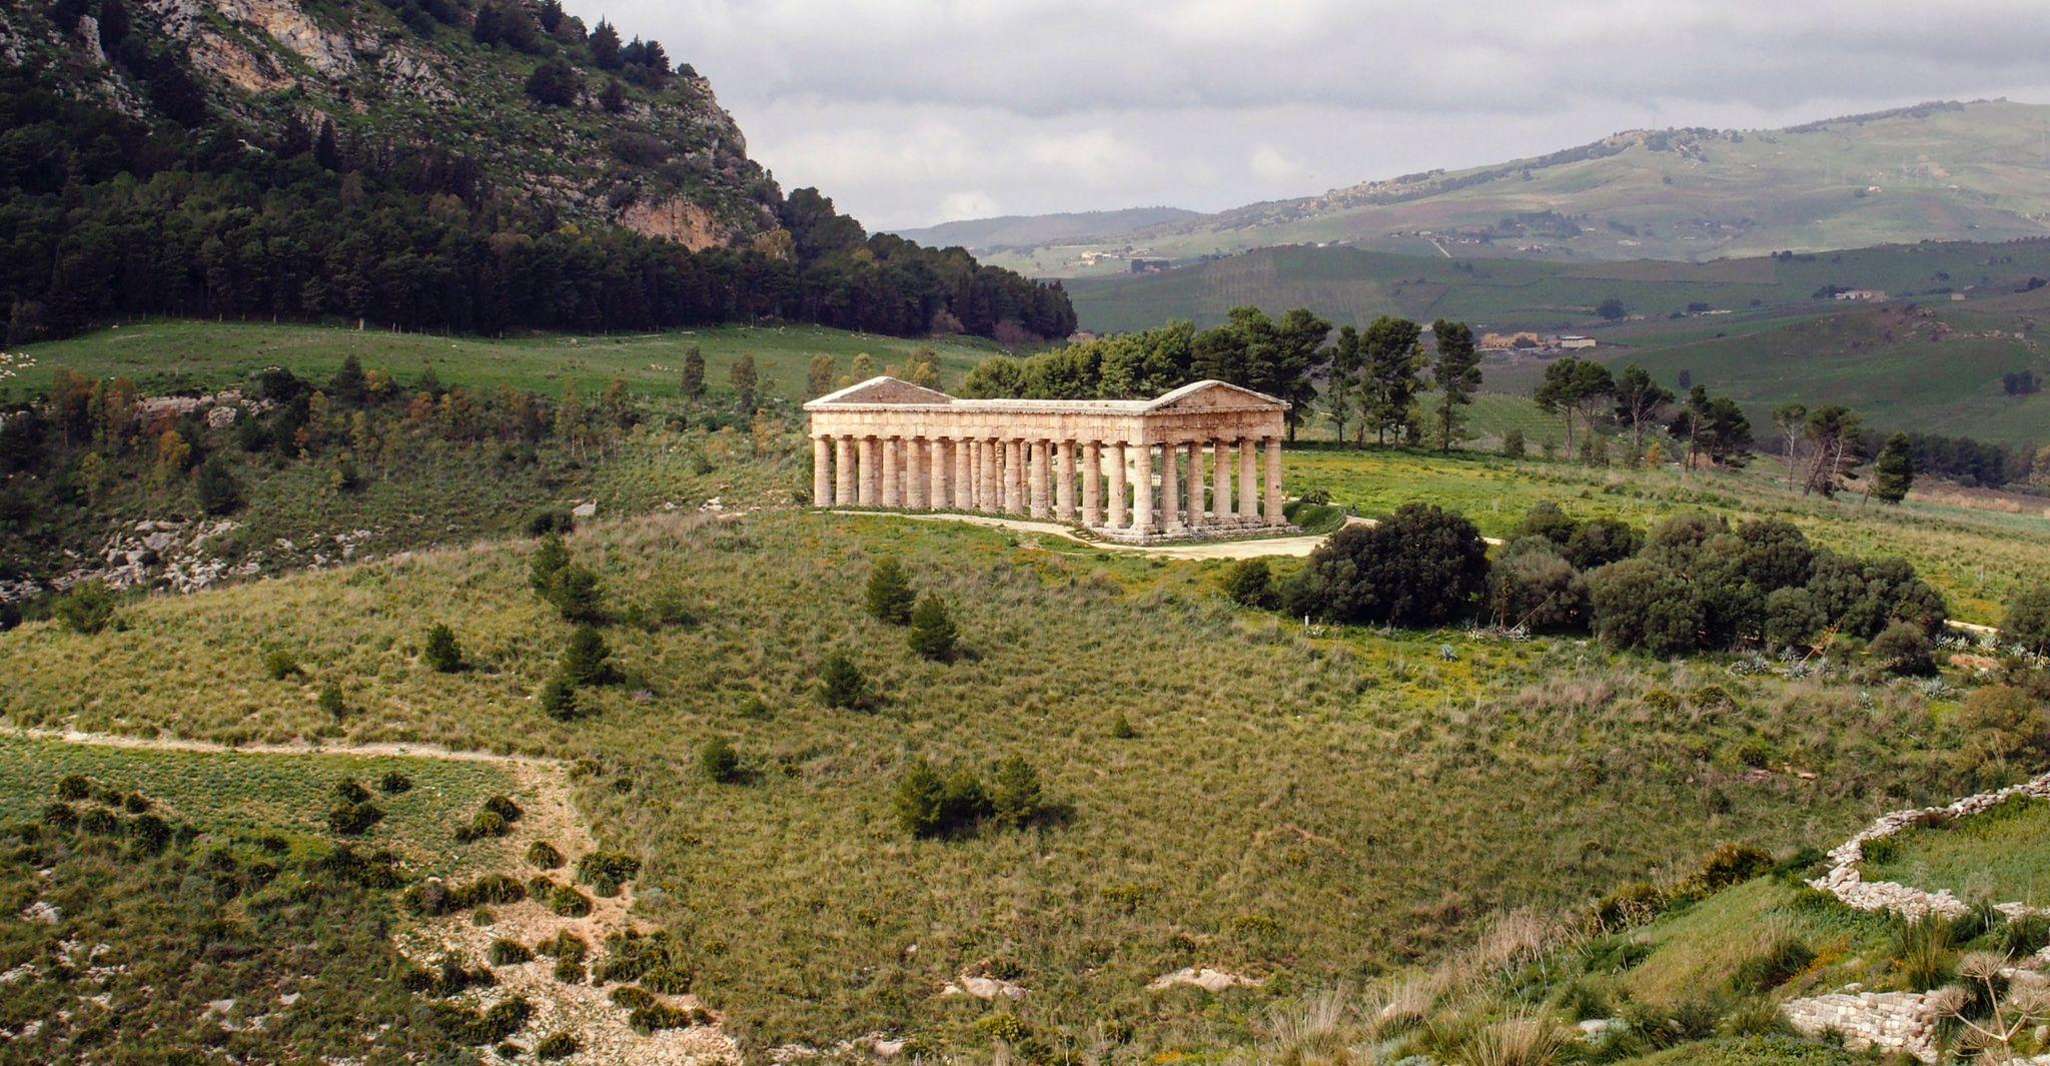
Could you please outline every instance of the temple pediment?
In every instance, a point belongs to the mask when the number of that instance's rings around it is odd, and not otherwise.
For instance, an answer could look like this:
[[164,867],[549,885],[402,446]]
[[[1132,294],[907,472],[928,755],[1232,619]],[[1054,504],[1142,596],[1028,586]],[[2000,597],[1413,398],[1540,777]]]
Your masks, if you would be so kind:
[[838,406],[862,404],[918,405],[955,403],[955,398],[945,393],[883,374],[822,396],[805,404],[806,410],[821,406]]

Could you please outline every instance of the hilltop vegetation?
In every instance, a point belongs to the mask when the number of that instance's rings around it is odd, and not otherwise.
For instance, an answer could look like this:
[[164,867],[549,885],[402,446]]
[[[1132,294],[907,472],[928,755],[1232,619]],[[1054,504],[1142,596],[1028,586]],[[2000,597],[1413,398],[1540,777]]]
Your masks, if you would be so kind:
[[[590,32],[554,4],[511,0],[388,7],[363,0],[320,5],[317,18],[287,0],[223,20],[227,27],[113,0],[18,12],[0,25],[7,63],[0,71],[0,186],[9,208],[0,218],[0,288],[10,345],[73,332],[118,315],[158,313],[344,319],[492,334],[509,328],[642,329],[778,318],[914,335],[936,330],[1015,338],[1066,335],[1074,324],[1064,293],[970,258],[867,232],[814,189],[784,194],[747,156],[737,131],[687,64],[673,73],[659,42],[621,44],[609,25]],[[461,100],[441,79],[464,77]]]
[[2042,106],[2000,100],[1933,103],[1873,114],[1840,117],[1779,130],[1639,129],[1539,157],[1456,171],[1433,170],[1329,191],[1321,195],[1268,202],[1088,240],[1060,241],[995,254],[992,260],[1045,277],[1126,271],[1127,256],[1182,260],[1281,245],[1341,242],[1368,249],[1413,254],[1596,260],[1661,259],[1699,261],[1783,250],[1813,251],[1925,240],[2001,240],[2044,235]]

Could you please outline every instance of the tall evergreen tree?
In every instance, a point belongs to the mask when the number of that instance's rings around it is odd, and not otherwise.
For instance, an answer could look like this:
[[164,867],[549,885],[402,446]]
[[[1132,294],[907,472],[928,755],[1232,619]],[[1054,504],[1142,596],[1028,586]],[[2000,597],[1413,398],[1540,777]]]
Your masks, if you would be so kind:
[[1360,338],[1355,327],[1348,325],[1340,328],[1338,339],[1333,347],[1324,399],[1325,414],[1332,424],[1336,439],[1343,445],[1347,440],[1346,429],[1358,401],[1359,381],[1363,360]]
[[1400,438],[1410,424],[1410,414],[1416,394],[1421,390],[1420,325],[1409,320],[1383,315],[1373,321],[1361,335],[1365,379],[1361,397],[1363,417],[1359,432],[1362,440],[1368,428],[1374,429],[1378,443],[1386,444],[1391,430]]
[[1665,410],[1676,398],[1673,393],[1657,383],[1639,366],[1632,364],[1614,379],[1614,392],[1616,416],[1619,421],[1629,424],[1632,430],[1632,456],[1642,455],[1644,432],[1647,426],[1657,425]]
[[742,356],[732,367],[730,373],[730,382],[735,391],[739,406],[742,411],[751,414],[755,411],[758,401],[758,373],[753,355],[749,353]]
[[1874,478],[1870,494],[1885,503],[1898,504],[1904,500],[1914,482],[1916,471],[1910,441],[1903,433],[1894,433],[1883,445],[1874,463]]
[[617,30],[607,21],[601,20],[589,36],[588,43],[593,63],[602,69],[613,71],[621,69],[623,65],[621,40]]
[[1433,369],[1435,385],[1439,392],[1438,423],[1440,450],[1446,452],[1451,450],[1462,417],[1461,408],[1471,405],[1475,393],[1482,381],[1480,359],[1471,329],[1465,324],[1438,319],[1432,328],[1436,344],[1436,356]]

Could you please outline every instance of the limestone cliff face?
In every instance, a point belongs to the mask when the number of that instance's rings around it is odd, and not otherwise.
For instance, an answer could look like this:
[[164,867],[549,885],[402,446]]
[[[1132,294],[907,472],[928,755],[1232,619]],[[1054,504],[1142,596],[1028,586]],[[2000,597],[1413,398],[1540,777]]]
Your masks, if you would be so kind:
[[[182,52],[218,112],[247,128],[276,130],[294,118],[315,128],[330,120],[344,139],[436,145],[476,159],[498,191],[549,205],[571,222],[620,225],[696,248],[745,243],[773,228],[773,188],[763,170],[747,157],[744,138],[705,80],[686,70],[653,84],[596,68],[574,20],[525,53],[472,40],[476,0],[465,0],[457,25],[409,26],[377,0],[127,0],[135,34]],[[134,114],[145,114],[147,95],[129,73],[102,54],[99,28],[90,15],[66,32],[38,11],[10,5],[0,12],[0,62],[32,65],[73,91],[107,100]],[[572,106],[543,107],[523,91],[528,76],[542,59],[564,60],[575,70],[580,89]],[[624,106],[604,108],[600,93],[615,79],[622,83]],[[521,5],[538,22],[539,8],[527,0],[492,0]]]

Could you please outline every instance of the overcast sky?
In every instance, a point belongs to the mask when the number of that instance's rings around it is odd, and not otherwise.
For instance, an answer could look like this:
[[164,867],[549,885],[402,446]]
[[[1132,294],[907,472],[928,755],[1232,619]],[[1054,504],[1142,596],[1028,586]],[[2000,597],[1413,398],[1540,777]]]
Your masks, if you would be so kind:
[[1938,98],[2001,96],[2050,103],[2050,22],[2038,0],[900,0],[566,0],[590,24],[606,16],[627,36],[652,36],[707,76],[748,137],[750,150],[788,189],[815,184],[873,229],[915,226],[954,218],[1163,204],[1208,210],[1298,195],[1433,167],[1459,168],[1586,142],[1620,129],[1648,126],[1766,127]]

